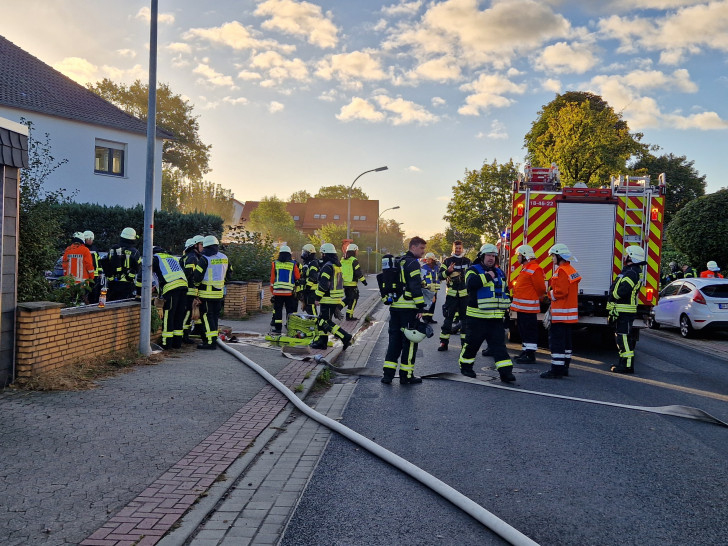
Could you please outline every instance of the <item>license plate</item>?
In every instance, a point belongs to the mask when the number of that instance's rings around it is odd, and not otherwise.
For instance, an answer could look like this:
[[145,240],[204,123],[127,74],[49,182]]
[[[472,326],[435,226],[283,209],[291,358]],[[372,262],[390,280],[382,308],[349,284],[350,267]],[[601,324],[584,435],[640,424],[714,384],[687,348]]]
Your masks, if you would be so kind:
[[728,303],[720,303],[719,305],[719,309],[728,309]]

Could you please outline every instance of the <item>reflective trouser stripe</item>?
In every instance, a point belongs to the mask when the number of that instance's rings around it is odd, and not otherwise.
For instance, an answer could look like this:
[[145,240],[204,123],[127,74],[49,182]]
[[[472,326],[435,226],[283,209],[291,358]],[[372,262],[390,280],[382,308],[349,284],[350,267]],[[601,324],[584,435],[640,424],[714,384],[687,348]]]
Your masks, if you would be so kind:
[[565,352],[565,363],[569,365],[572,357],[572,350],[567,349]]
[[536,343],[522,343],[522,349],[525,351],[530,350],[535,351],[539,348],[538,347]]
[[557,366],[561,365],[565,365],[566,358],[566,354],[564,353],[552,353],[551,356],[551,364]]
[[396,370],[397,368],[397,362],[385,361],[383,367],[384,369],[388,368]]
[[467,347],[467,343],[463,343],[463,344],[459,358],[459,362],[461,367],[461,369],[463,364],[470,365],[474,364],[475,360],[476,360],[475,357],[469,359],[464,357],[465,352]]
[[512,366],[513,364],[510,359],[506,359],[508,360],[504,360],[496,362],[495,361],[495,365],[496,369],[507,366]]

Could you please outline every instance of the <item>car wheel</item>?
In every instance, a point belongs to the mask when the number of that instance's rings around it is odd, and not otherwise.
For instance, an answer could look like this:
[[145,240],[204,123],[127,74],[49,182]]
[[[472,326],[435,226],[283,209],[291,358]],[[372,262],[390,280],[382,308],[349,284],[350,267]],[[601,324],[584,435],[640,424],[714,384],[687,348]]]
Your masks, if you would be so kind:
[[691,324],[690,319],[684,313],[680,318],[680,334],[685,338],[691,338],[694,334],[694,330]]
[[651,316],[649,316],[646,320],[646,321],[648,328],[656,330],[660,328],[660,324]]

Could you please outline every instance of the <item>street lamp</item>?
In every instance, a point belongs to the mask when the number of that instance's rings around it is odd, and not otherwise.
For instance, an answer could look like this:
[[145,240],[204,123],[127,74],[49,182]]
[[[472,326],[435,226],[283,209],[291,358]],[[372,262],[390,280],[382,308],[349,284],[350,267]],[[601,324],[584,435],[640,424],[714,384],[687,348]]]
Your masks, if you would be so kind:
[[351,227],[351,191],[353,186],[360,177],[370,172],[378,172],[388,170],[387,166],[381,167],[365,171],[356,177],[350,186],[348,190],[348,195],[347,218],[347,239],[350,239]]
[[[375,254],[379,254],[379,248],[378,244],[379,240],[379,221],[382,215],[386,212],[392,210],[398,209],[401,207],[399,206],[395,206],[386,209],[380,213],[377,220],[376,229],[375,250]],[[376,267],[377,271],[379,266]]]

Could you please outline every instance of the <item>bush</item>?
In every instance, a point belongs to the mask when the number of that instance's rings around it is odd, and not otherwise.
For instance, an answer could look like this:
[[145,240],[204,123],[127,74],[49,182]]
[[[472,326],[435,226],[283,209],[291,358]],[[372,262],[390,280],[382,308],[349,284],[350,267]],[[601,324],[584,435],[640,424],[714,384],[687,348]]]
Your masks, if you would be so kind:
[[258,233],[245,232],[236,237],[236,242],[225,244],[223,251],[228,257],[232,272],[232,280],[240,281],[259,280],[268,280],[270,276],[271,263],[274,258],[274,248],[271,239]]

